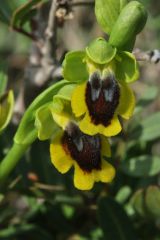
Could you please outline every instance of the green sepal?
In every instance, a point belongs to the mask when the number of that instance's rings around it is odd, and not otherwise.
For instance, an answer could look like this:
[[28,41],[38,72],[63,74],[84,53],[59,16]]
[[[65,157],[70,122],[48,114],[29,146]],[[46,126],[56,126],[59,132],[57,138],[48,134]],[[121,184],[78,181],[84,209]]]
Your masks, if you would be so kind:
[[59,92],[53,97],[52,108],[52,112],[58,113],[62,112],[62,111],[64,107],[64,102],[67,101],[71,101],[71,98],[73,91],[77,85],[75,84],[71,84],[67,85],[61,88]]
[[145,25],[147,20],[147,14],[146,10],[143,5],[139,2],[136,1],[132,1],[126,5],[121,12],[113,28],[109,39],[109,43],[113,46],[117,48],[118,50],[131,51],[133,50],[134,45],[136,37],[137,34],[141,32]]
[[6,127],[10,121],[12,116],[14,105],[14,98],[13,91],[11,90],[9,91],[0,97],[0,132],[2,132]]
[[116,57],[116,70],[115,75],[116,73],[116,78],[120,81],[126,82],[129,83],[136,81],[139,77],[139,71],[138,64],[136,60],[134,55],[128,52],[119,52]]
[[120,13],[123,8],[127,3],[129,1],[125,0],[95,0],[95,12],[97,20],[103,31],[107,33],[108,34],[110,34],[113,27]]
[[57,130],[59,129],[57,125],[56,125],[54,121],[50,110],[50,105],[51,107],[52,103],[53,102],[49,103],[48,104],[41,107],[36,111],[35,120],[35,125],[38,131],[38,138],[41,140],[46,140],[51,138],[56,131]]
[[70,101],[71,99],[71,98],[73,91],[77,85],[78,84],[68,84],[70,85],[66,85],[60,89],[60,91],[53,97],[56,98],[58,97],[63,99],[66,100]]
[[17,144],[24,144],[28,145],[32,143],[36,138],[38,134],[38,132],[35,126],[35,115],[37,110],[44,105],[52,101],[53,97],[61,88],[70,83],[67,81],[63,80],[53,85],[47,89],[43,92],[34,100],[26,111],[21,121],[18,129],[15,135],[14,140]]
[[112,47],[104,38],[98,38],[96,39],[90,43],[88,47],[86,48],[86,52],[89,58],[93,61],[98,64],[105,64],[109,62],[115,57],[116,53],[116,48]]
[[72,82],[82,82],[88,80],[89,75],[88,73],[86,64],[85,59],[86,55],[85,51],[75,51],[67,53],[63,62],[63,73],[64,79],[65,79]]

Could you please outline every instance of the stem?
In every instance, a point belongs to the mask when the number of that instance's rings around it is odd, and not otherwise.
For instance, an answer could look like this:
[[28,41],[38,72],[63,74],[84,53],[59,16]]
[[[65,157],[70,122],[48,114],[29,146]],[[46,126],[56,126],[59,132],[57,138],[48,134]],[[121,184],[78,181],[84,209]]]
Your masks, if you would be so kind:
[[29,146],[27,145],[21,145],[14,143],[12,147],[6,156],[2,161],[0,164],[0,185],[3,184],[6,179],[10,173],[14,168],[18,162],[24,154],[26,150],[27,150]]

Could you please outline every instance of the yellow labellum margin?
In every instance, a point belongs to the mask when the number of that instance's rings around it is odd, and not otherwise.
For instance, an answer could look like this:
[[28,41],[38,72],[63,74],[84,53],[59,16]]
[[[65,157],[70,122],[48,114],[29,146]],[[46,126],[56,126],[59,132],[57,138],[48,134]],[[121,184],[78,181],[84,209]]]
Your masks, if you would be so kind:
[[113,117],[111,120],[109,125],[107,126],[100,124],[95,125],[93,122],[89,113],[89,110],[86,103],[86,93],[87,83],[83,83],[83,84],[78,85],[73,92],[72,98],[71,101],[72,110],[76,117],[82,117],[82,118],[79,125],[82,132],[83,132],[89,135],[94,135],[98,133],[102,134],[108,137],[116,135],[120,132],[122,128],[118,118],[118,115],[122,116],[125,119],[129,119],[132,115],[134,110],[135,104],[135,98],[133,92],[128,85],[124,83],[120,83],[119,85],[120,89],[120,97],[118,107],[117,107]]
[[[94,186],[94,182],[99,182],[99,181],[107,183],[112,181],[115,175],[115,171],[113,167],[113,166],[103,159],[103,155],[109,157],[111,154],[110,147],[108,142],[106,138],[102,136],[100,137],[101,141],[101,168],[99,169],[93,169],[90,171],[86,171],[80,167],[80,166],[76,160],[71,155],[69,151],[66,151],[62,143],[62,140],[64,133],[63,131],[60,131],[57,135],[52,141],[50,145],[50,150],[51,160],[53,164],[59,172],[63,174],[69,171],[72,166],[74,167],[74,184],[77,189],[84,190],[90,190]],[[85,161],[85,159],[82,160]]]

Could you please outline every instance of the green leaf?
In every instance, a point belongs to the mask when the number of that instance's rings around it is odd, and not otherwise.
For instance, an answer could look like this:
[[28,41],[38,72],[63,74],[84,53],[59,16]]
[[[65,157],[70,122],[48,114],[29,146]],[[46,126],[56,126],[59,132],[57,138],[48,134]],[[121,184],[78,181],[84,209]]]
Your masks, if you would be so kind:
[[131,223],[130,220],[123,209],[122,206],[115,201],[109,197],[102,197],[99,202],[99,206],[98,213],[101,226],[104,233],[104,239],[111,240],[115,239],[116,240],[133,240],[137,239]]
[[128,83],[130,83],[136,81],[139,77],[139,71],[137,62],[133,54],[132,54],[128,52],[119,52],[116,57],[116,77],[118,80],[123,82],[124,81]]
[[93,61],[98,64],[105,64],[109,62],[115,57],[116,53],[116,49],[111,46],[104,38],[97,38],[96,40],[92,41],[86,49],[87,54],[89,58]]
[[123,186],[118,192],[116,196],[116,201],[120,203],[124,203],[130,195],[132,191],[130,187],[128,186]]
[[8,81],[7,75],[2,71],[0,71],[0,96],[5,92],[7,84],[7,79]]
[[0,21],[2,21],[4,23],[9,25],[11,20],[12,15],[13,13],[18,7],[26,2],[26,0],[7,0],[3,1],[5,0],[0,0]]
[[9,123],[12,116],[14,104],[14,99],[13,92],[11,89],[10,91],[0,97],[0,132],[5,129],[8,124]]
[[51,138],[58,128],[54,121],[51,113],[50,108],[49,108],[52,103],[43,106],[36,111],[35,122],[35,126],[37,127],[38,131],[38,138],[41,140],[46,140],[50,138]]
[[145,204],[149,214],[150,214],[151,217],[156,218],[160,218],[160,191],[159,187],[155,186],[152,186],[148,187],[148,188],[146,192],[145,199]]
[[130,202],[137,213],[141,216],[146,218],[146,217],[154,219],[159,219],[160,215],[160,188],[156,186],[150,186],[146,189],[142,189],[137,191],[133,196]]
[[160,137],[159,125],[160,121],[160,112],[157,112],[155,113],[143,120],[141,122],[138,126],[134,128],[130,134],[131,138],[134,139],[138,139],[140,141],[151,141],[157,139],[159,137]]
[[137,103],[135,111],[135,115],[136,114],[140,112],[147,106],[154,101],[155,97],[156,98],[158,94],[158,88],[155,86],[151,86],[153,85],[149,86],[148,87],[146,91],[144,91],[144,93]]
[[12,17],[11,24],[11,26],[16,27],[21,27],[36,14],[37,10],[36,12],[36,5],[42,1],[43,0],[30,0],[30,1],[22,5],[18,8],[17,8]]
[[89,75],[87,69],[87,67],[85,61],[86,53],[83,51],[74,51],[66,54],[63,64],[63,73],[64,79],[65,79],[72,82],[81,82],[87,80],[88,80]]
[[136,1],[132,1],[126,5],[121,12],[113,28],[108,42],[119,50],[121,50],[132,51],[136,37],[137,34],[141,32],[145,25],[147,20],[147,13],[144,7],[140,2]]
[[141,190],[136,191],[131,199],[131,201],[130,202],[135,211],[141,216],[143,217],[146,216],[145,200],[145,193],[143,189],[139,189]]
[[15,135],[14,140],[17,144],[26,144],[26,145],[30,144],[34,141],[37,136],[37,130],[34,124],[35,124],[35,115],[37,110],[44,105],[52,101],[54,95],[64,86],[70,82],[65,81],[61,81],[53,85],[47,89],[42,93],[34,100],[26,111],[21,121],[18,129]]
[[148,155],[141,155],[141,156],[130,158],[132,159],[124,160],[121,165],[121,170],[127,174],[128,175],[134,177],[148,177],[153,176],[159,173],[160,171],[160,157],[156,156]]
[[127,3],[129,1],[125,0],[95,0],[95,12],[97,20],[100,26],[102,27],[103,31],[107,33],[108,34],[110,34],[115,23],[120,13],[123,8]]

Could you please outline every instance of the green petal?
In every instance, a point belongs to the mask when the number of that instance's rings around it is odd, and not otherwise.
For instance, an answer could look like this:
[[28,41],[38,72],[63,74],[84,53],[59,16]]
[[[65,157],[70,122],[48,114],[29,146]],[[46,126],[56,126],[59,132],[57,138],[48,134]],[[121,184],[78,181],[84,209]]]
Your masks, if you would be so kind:
[[51,138],[52,136],[58,128],[54,121],[48,104],[46,105],[48,106],[43,106],[37,110],[36,114],[35,123],[36,128],[37,126],[38,132],[38,138],[41,140],[45,140]]
[[11,89],[10,91],[0,97],[0,132],[5,129],[5,128],[8,124],[11,118],[13,111],[14,103],[14,99],[13,92]]
[[89,58],[93,61],[98,64],[105,64],[111,61],[114,57],[116,53],[116,48],[112,47],[105,39],[101,38],[97,38],[96,40],[92,41],[86,49],[87,54]]
[[86,55],[85,51],[73,51],[75,52],[71,52],[67,53],[63,62],[63,75],[66,80],[74,82],[80,82],[88,80],[89,75],[88,73],[86,64],[84,58],[85,60]]
[[138,64],[133,54],[132,54],[128,52],[119,52],[117,56],[116,57],[116,78],[120,81],[124,81],[128,83],[136,81],[139,77],[139,73]]

